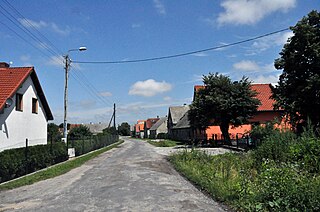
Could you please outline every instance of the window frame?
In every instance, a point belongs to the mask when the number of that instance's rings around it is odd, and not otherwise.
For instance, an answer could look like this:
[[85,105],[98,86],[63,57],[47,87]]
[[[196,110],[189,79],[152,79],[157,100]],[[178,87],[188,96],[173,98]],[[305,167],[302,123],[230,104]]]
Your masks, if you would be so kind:
[[32,98],[32,113],[34,114],[38,114],[38,110],[39,106],[38,99],[36,98]]
[[24,112],[23,111],[23,94],[17,93],[16,94],[16,102],[15,107],[16,105],[16,111]]

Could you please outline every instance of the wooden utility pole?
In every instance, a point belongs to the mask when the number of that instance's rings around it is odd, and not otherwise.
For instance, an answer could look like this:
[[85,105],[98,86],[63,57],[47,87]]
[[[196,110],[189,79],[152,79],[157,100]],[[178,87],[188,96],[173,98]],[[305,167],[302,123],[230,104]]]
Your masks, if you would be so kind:
[[113,123],[115,130],[116,128],[116,123],[115,119],[116,115],[116,105],[114,102],[114,107],[113,118],[113,122],[115,123]]

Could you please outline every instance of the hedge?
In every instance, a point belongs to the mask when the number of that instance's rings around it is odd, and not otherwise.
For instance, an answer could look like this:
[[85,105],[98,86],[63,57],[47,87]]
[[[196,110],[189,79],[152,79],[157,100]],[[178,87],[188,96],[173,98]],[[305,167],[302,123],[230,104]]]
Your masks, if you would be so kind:
[[29,146],[27,152],[27,161],[26,158],[26,147],[21,148],[11,149],[0,152],[0,183],[19,177],[24,175],[47,167],[57,163],[62,162],[68,159],[68,154],[66,150],[66,145],[60,141],[56,143],[52,144],[52,149],[50,144],[46,145]]
[[78,140],[70,140],[69,148],[70,147],[76,148],[75,149],[75,155],[78,156],[89,152],[109,145],[115,143],[119,140],[119,136],[117,135],[108,135],[110,134],[105,135],[101,135],[97,134],[99,135],[88,137],[83,137],[82,139]]

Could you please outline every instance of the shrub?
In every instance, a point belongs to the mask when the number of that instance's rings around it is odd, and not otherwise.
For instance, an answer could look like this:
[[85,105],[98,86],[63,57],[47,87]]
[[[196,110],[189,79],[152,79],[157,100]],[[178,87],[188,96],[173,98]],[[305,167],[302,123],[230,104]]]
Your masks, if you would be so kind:
[[158,134],[157,135],[157,139],[167,139],[168,138],[168,134],[166,133],[160,133]]
[[105,134],[99,134],[99,135],[92,137],[83,137],[83,138],[78,140],[74,140],[70,141],[71,143],[70,147],[71,146],[75,148],[75,155],[78,156],[89,152],[109,145],[113,143],[117,142],[119,137],[117,135]]
[[0,182],[4,182],[24,175],[24,174],[33,172],[47,167],[54,164],[67,160],[68,158],[66,147],[64,143],[60,142],[53,144],[51,150],[51,145],[45,145],[29,146],[27,151],[28,159],[27,161],[25,156],[26,148],[19,148],[7,150],[0,152]]

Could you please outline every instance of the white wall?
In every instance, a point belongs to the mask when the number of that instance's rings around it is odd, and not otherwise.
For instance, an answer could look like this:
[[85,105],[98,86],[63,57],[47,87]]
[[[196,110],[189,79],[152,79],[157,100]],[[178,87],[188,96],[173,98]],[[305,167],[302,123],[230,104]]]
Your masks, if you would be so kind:
[[[39,98],[36,93],[36,90],[30,77],[30,75],[22,86],[18,89],[17,93],[23,94],[23,111],[16,111],[15,107],[16,105],[16,95],[13,96],[13,103],[11,107],[4,109],[4,113],[0,115],[0,151],[5,149],[9,149],[19,147],[24,147],[26,139],[27,137],[29,141],[29,145],[47,144],[47,119],[42,105]],[[36,114],[32,113],[32,98],[38,98],[38,113]]]

